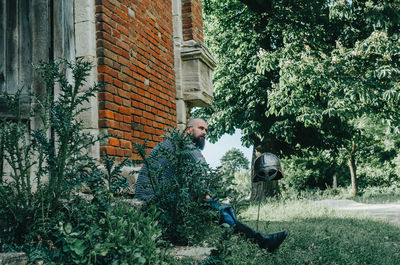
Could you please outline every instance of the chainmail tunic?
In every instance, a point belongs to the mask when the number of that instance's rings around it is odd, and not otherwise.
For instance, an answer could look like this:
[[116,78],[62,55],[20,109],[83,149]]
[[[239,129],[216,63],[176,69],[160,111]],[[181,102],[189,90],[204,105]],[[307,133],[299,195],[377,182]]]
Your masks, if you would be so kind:
[[[165,181],[173,178],[175,170],[170,164],[167,158],[160,153],[167,151],[174,152],[174,146],[172,142],[167,139],[158,144],[150,153],[148,157],[149,163],[157,170],[161,169],[162,173],[162,179],[157,181]],[[147,175],[148,171],[147,166],[144,164],[140,170],[136,184],[135,194],[135,198],[141,200],[147,200],[151,198],[154,194],[150,181]],[[190,159],[198,163],[206,163],[206,161],[200,150],[198,148],[194,148],[188,155],[188,159]],[[163,150],[162,152],[159,150]]]

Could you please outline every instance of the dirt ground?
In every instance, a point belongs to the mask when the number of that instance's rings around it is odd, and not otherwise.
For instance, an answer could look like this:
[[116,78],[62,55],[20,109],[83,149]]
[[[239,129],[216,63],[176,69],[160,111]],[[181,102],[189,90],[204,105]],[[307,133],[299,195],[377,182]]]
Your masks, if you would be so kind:
[[323,200],[315,202],[321,204],[327,207],[335,209],[351,211],[358,211],[376,218],[383,219],[393,224],[400,226],[400,204],[396,203],[386,204],[368,204],[360,203],[350,200],[342,199],[344,200]]

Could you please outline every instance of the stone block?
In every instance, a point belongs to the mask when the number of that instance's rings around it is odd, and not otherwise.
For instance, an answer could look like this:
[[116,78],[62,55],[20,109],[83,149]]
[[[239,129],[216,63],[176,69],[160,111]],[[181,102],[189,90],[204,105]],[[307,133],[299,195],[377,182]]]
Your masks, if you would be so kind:
[[0,265],[24,265],[28,264],[28,257],[25,253],[21,252],[17,253],[0,253]]
[[75,24],[75,29],[76,51],[76,56],[78,57],[87,56],[91,56],[95,57],[96,55],[96,30],[95,23],[90,21],[86,21],[84,22],[80,22]]
[[88,102],[86,102],[82,103],[82,107],[87,109],[86,110],[79,114],[79,119],[83,120],[84,128],[91,129],[97,129],[98,127],[98,105],[97,96],[90,98]]
[[177,16],[181,16],[182,12],[182,5],[181,0],[172,0],[172,15],[174,16],[179,15]]
[[181,42],[183,38],[182,23],[182,17],[179,15],[175,15],[172,17],[173,23],[173,36],[176,41],[178,39],[180,43]]
[[75,23],[86,21],[89,21],[94,22],[95,20],[95,1],[93,0],[75,0]]
[[213,99],[212,76],[212,71],[217,64],[205,46],[201,43],[196,43],[194,40],[184,42],[181,50],[182,70],[182,85],[183,97],[185,101],[190,103],[194,107],[202,107],[211,105]]
[[[88,147],[87,151],[90,157],[91,157],[95,159],[100,159],[100,142],[98,141],[93,145]],[[85,133],[89,133],[95,137],[95,138],[98,137],[99,132],[98,129],[84,129],[83,132]]]
[[211,253],[212,248],[202,247],[176,247],[174,248],[173,248],[169,251],[169,255],[173,256],[179,259],[184,260],[189,263],[194,265],[201,264],[201,262],[207,258]]
[[185,102],[182,100],[178,100],[176,101],[177,115],[177,123],[178,125],[181,124],[185,125],[187,121],[186,116],[187,118],[186,107]]

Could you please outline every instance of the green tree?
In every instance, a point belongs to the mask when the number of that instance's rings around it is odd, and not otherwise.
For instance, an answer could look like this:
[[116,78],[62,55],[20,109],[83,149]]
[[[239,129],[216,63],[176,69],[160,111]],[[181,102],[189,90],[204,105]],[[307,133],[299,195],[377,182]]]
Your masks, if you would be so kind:
[[245,156],[242,151],[236,148],[232,148],[225,153],[220,160],[221,162],[221,170],[222,170],[228,174],[232,175],[236,172],[240,171],[241,170],[248,170],[249,168],[249,161]]
[[225,153],[220,159],[221,165],[217,170],[221,177],[225,187],[231,192],[230,196],[234,199],[230,203],[235,204],[235,208],[238,212],[243,205],[240,201],[247,200],[251,193],[251,178],[249,168],[249,161],[246,157],[243,152],[236,148],[232,148]]
[[206,2],[206,14],[205,18],[207,43],[216,56],[218,66],[215,75],[215,100],[213,106],[202,111],[214,130],[210,131],[211,141],[226,133],[232,133],[235,128],[241,128],[244,135],[243,142],[247,145],[253,145],[260,151],[281,152],[286,155],[298,154],[305,148],[311,147],[321,150],[347,150],[349,166],[353,182],[354,193],[356,193],[356,154],[363,141],[359,127],[355,129],[353,120],[366,115],[373,115],[391,123],[392,128],[398,128],[400,118],[397,110],[400,102],[399,39],[400,5],[399,0],[385,1],[358,1],[330,0],[308,1],[304,0],[264,1],[239,1],[235,0],[223,1],[210,0]]
[[360,129],[368,140],[360,151],[358,159],[360,161],[358,165],[358,174],[360,177],[360,186],[363,187],[377,185],[381,185],[388,186],[400,180],[400,173],[395,171],[399,164],[400,165],[397,159],[400,157],[400,153],[397,151],[400,146],[400,136],[392,131],[391,126],[383,122],[379,118],[372,116],[364,116],[354,121],[355,126]]

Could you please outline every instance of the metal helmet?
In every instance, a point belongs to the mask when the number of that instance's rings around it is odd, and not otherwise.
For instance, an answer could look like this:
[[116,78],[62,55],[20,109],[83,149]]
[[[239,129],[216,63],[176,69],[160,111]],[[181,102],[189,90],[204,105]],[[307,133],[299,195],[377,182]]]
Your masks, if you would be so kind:
[[280,165],[280,161],[278,157],[275,155],[271,153],[264,153],[255,160],[254,167],[254,175],[253,182],[278,180],[282,178],[283,178],[283,173]]

